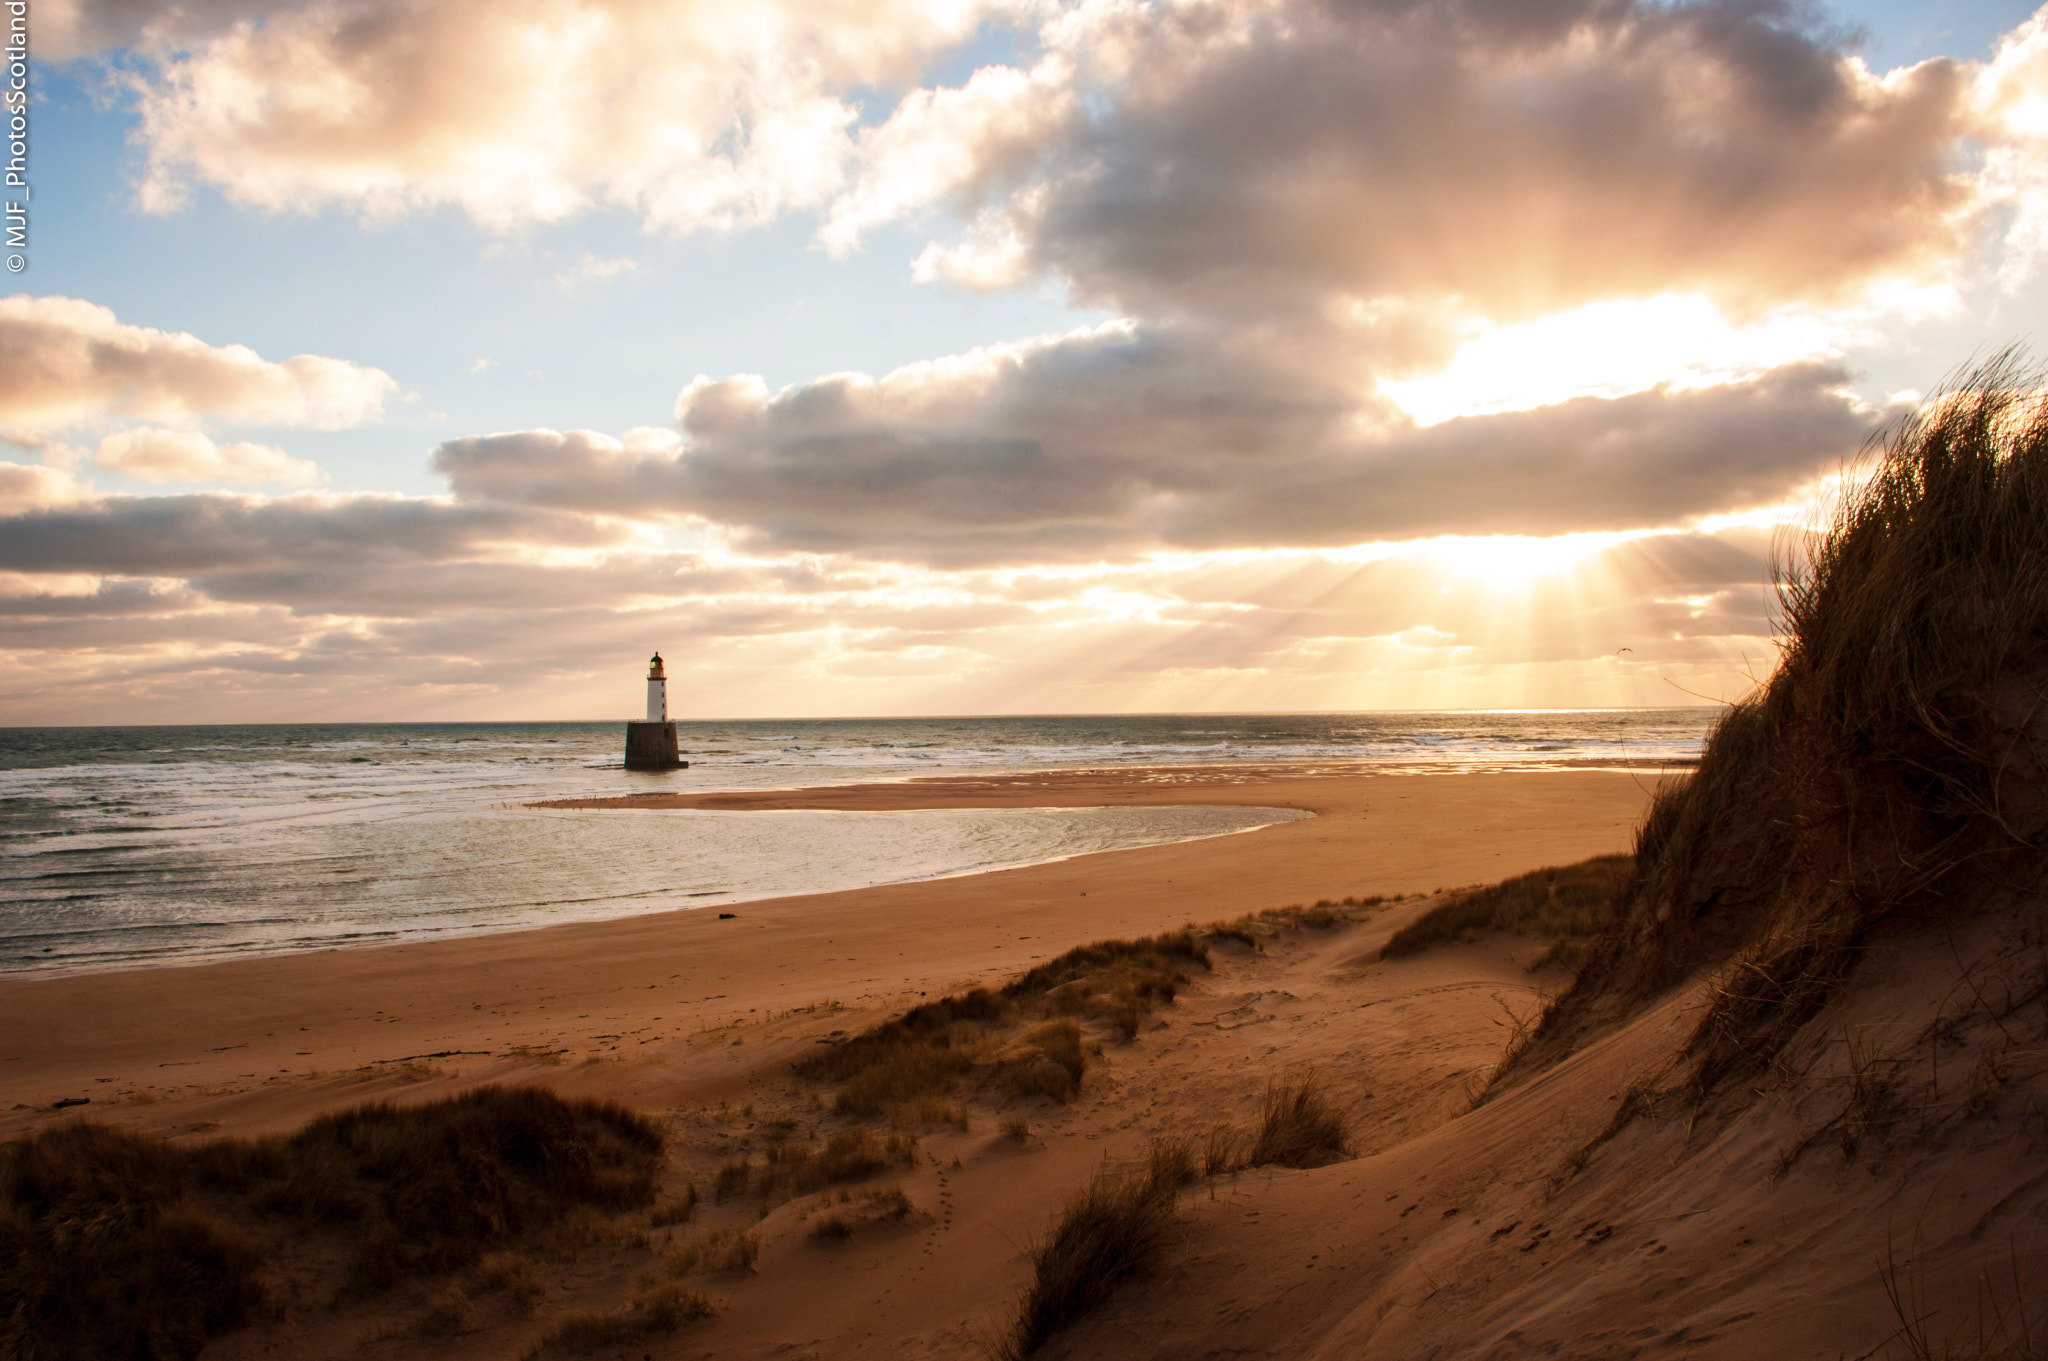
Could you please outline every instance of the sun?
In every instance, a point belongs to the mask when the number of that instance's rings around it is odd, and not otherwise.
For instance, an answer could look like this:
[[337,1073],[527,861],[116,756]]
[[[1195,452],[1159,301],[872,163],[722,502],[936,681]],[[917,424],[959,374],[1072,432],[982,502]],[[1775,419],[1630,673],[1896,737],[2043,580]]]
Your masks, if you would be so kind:
[[1542,579],[1577,570],[1616,545],[1656,532],[1633,529],[1629,531],[1588,532],[1551,536],[1496,535],[1492,536],[1444,536],[1419,542],[1414,548],[1448,580],[1474,583],[1505,591],[1525,588]]

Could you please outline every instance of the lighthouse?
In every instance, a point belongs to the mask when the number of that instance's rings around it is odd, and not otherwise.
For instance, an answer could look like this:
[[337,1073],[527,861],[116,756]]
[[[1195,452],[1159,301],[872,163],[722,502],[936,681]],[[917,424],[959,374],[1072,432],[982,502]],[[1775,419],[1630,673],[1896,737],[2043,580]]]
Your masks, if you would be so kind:
[[687,768],[688,763],[680,759],[676,724],[668,718],[666,699],[666,676],[663,660],[658,652],[650,658],[646,686],[646,717],[644,722],[628,721],[624,763],[627,769],[636,770],[663,771]]
[[646,723],[666,723],[668,719],[666,704],[666,677],[662,658],[657,651],[650,660],[647,685]]

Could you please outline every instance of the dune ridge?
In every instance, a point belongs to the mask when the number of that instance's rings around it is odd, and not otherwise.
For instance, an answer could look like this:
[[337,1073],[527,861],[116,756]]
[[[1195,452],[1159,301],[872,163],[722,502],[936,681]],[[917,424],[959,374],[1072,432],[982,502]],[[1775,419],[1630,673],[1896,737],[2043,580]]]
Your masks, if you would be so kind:
[[[1759,693],[1728,711],[1691,777],[1664,785],[1636,836],[1633,870],[1583,968],[1525,1037],[1513,1039],[1472,1110],[1393,1150],[1274,1185],[1255,1228],[1199,1203],[1187,1210],[1188,1251],[1110,1323],[1090,1320],[1046,1356],[1609,1357],[2032,1357],[2048,1342],[2048,952],[2048,409],[2036,380],[2004,355],[1901,426],[1825,527],[1785,547],[1783,662]],[[1342,1233],[1345,1245],[1304,1265],[1299,1244]]]

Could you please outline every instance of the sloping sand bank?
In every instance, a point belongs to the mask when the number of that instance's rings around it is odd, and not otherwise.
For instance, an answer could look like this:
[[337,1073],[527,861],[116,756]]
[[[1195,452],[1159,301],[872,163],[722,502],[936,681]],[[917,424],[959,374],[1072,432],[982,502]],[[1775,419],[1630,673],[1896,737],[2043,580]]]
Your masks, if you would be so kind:
[[[1886,940],[1843,1008],[1733,1102],[1654,1104],[1624,1122],[1614,1117],[1630,1093],[1665,1073],[1704,1004],[1704,986],[1688,989],[1534,1080],[1378,1155],[1310,1171],[1259,1173],[1183,1203],[1171,1262],[1041,1354],[1053,1357],[1603,1357],[1798,1358],[2038,1356],[2048,1293],[2048,1063],[2038,961],[2016,961],[2007,944],[2044,910],[2038,899],[2011,905],[1966,932],[1925,925]],[[1375,1035],[1347,1059],[1369,1072],[1381,1043]]]

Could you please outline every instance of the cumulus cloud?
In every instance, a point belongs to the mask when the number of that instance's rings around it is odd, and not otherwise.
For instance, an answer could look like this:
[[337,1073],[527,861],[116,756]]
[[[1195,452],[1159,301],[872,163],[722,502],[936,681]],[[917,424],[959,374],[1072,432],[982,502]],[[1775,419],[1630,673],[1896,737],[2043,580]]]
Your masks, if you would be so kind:
[[885,122],[860,134],[858,178],[833,201],[819,235],[828,250],[844,255],[871,228],[952,198],[969,199],[980,189],[1018,179],[1081,126],[1082,106],[1071,59],[1055,52],[1027,71],[999,65],[981,68],[960,88],[917,90],[904,99]]
[[88,493],[67,470],[45,465],[27,465],[0,461],[0,515],[66,504],[85,499]]
[[2034,16],[2006,36],[1976,84],[1978,112],[1986,130],[1983,179],[1989,193],[2007,212],[2000,280],[2009,288],[2016,288],[2034,274],[2048,248],[2048,10]]
[[356,207],[375,214],[451,203],[494,227],[557,219],[602,203],[636,208],[652,226],[678,230],[735,228],[822,203],[842,187],[859,111],[854,90],[902,86],[1005,5],[977,0],[835,0],[831,4],[659,5],[630,0],[431,0],[315,0],[267,5],[259,17],[217,33],[135,30],[148,62],[132,83],[150,163],[140,201],[156,209],[176,207],[192,182],[214,185],[235,201],[270,208]]
[[[1147,313],[1315,311],[1333,296],[1452,299],[1492,317],[1524,317],[1602,297],[1704,291],[1739,309],[1851,295],[1875,277],[1940,271],[1958,256],[1978,193],[1963,161],[1963,137],[1979,130],[1964,66],[1940,59],[1878,78],[1778,5],[1651,5],[1602,0],[1410,0],[1368,5],[1302,0],[1089,5],[1052,27],[1099,110],[1082,125],[1045,115],[1056,143],[1031,159],[1004,145],[988,159],[1024,167],[951,258],[974,269],[986,248],[1026,254],[1031,267],[1064,275],[1084,297]],[[1043,106],[1074,97],[1056,88],[1036,95]]]
[[274,447],[248,442],[219,444],[202,432],[141,427],[112,434],[101,440],[92,459],[98,468],[149,483],[186,482],[302,486],[318,482],[322,474],[312,462],[295,458]]
[[17,295],[0,299],[0,425],[23,431],[44,431],[115,418],[186,423],[209,417],[241,422],[335,429],[376,419],[397,383],[382,371],[326,357],[301,354],[276,363],[241,345],[213,346],[191,335],[120,323],[109,308],[70,298]]
[[[1765,531],[1682,529],[1693,518],[1782,500],[1853,454],[1882,415],[1849,396],[1836,313],[1905,278],[1938,285],[1992,239],[2017,280],[2048,241],[2048,35],[2036,20],[1985,66],[1939,60],[1876,76],[1794,5],[1613,0],[1019,0],[872,0],[679,7],[620,0],[200,0],[177,6],[38,0],[41,51],[125,44],[151,208],[207,185],[246,205],[391,213],[450,205],[497,229],[620,205],[657,230],[730,229],[815,212],[822,245],[843,255],[891,221],[936,222],[915,274],[990,288],[1048,276],[1127,319],[1065,335],[772,389],[756,377],[699,378],[676,401],[677,431],[514,430],[447,441],[434,455],[450,497],[94,496],[59,468],[1,464],[0,658],[13,715],[68,695],[86,656],[128,693],[258,697],[285,673],[360,705],[590,677],[660,636],[710,693],[761,711],[1408,704],[1671,702],[1661,674],[1706,691],[1769,647]],[[0,303],[0,424],[23,438],[98,422],[103,465],[288,471],[280,451],[163,434],[214,419],[338,426],[376,415],[391,380],[332,360],[283,360],[126,325],[84,302],[34,298]],[[914,85],[987,18],[1039,25],[1014,58],[941,88]],[[681,526],[701,555],[655,550],[648,526]],[[1666,355],[1625,336],[1613,306],[1656,337],[1681,336]],[[571,289],[619,265],[591,255],[560,278]],[[1546,681],[1514,694],[1488,687],[1506,666]],[[544,692],[565,713],[602,678]],[[1570,346],[1576,361],[1534,381],[1529,370]]]
[[693,517],[736,528],[755,546],[957,564],[1127,556],[1163,548],[1337,545],[1453,533],[1546,533],[1655,526],[1714,511],[1770,503],[1854,454],[1879,417],[1843,392],[1848,375],[1833,366],[1789,363],[1749,380],[1682,392],[1660,387],[1614,399],[1585,398],[1528,411],[1454,420],[1424,428],[1339,386],[1273,363],[1260,347],[1181,330],[1108,326],[1031,344],[996,347],[883,375],[839,374],[772,393],[757,379],[697,380],[676,402],[687,445],[646,432],[624,442],[590,432],[523,431],[445,442],[434,461],[463,500],[648,518]]
[[[1937,273],[1953,263],[2008,164],[1987,178],[1968,162],[1967,137],[1996,148],[2013,140],[2012,88],[2037,88],[2034,58],[2014,45],[1990,75],[1946,58],[1876,76],[1794,5],[1490,0],[1106,0],[1036,7],[1019,0],[844,0],[830,5],[654,6],[627,0],[319,0],[261,5],[223,1],[162,11],[75,3],[39,20],[73,46],[128,41],[142,57],[131,83],[150,163],[142,201],[168,209],[196,182],[268,209],[344,204],[377,214],[451,203],[497,228],[623,204],[660,229],[736,228],[815,209],[827,248],[844,253],[876,225],[945,204],[971,224],[965,239],[933,242],[918,269],[987,286],[1050,271],[1092,300],[1139,312],[1313,310],[1335,296],[1452,298],[1497,318],[1527,316],[1605,296],[1704,291],[1737,308],[1852,294],[1878,276]],[[1034,64],[980,68],[955,87],[906,88],[988,19],[1037,26]],[[863,100],[888,115],[859,127]]]

